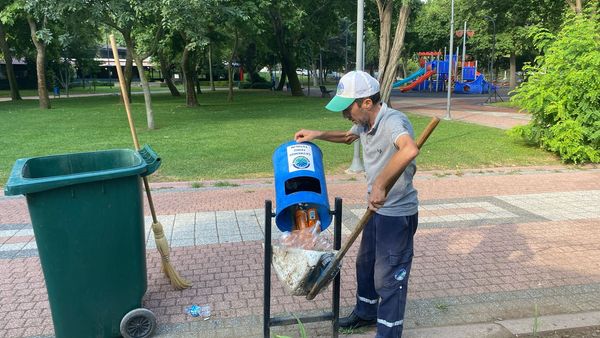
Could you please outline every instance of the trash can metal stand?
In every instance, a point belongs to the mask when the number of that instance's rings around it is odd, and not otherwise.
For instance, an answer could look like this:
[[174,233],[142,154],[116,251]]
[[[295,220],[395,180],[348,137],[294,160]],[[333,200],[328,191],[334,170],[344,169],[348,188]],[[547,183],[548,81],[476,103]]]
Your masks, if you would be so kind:
[[[294,230],[295,214],[299,205],[309,206],[316,209],[320,222],[320,230],[325,232],[334,217],[334,251],[341,247],[341,225],[342,199],[335,198],[335,210],[330,210],[321,151],[318,146],[310,142],[298,143],[294,141],[290,141],[279,146],[274,152],[272,159],[274,170],[274,175],[276,199],[276,214],[271,211],[272,201],[265,201],[265,250],[264,263],[265,267],[264,282],[264,311],[263,326],[265,338],[270,336],[270,327],[275,326],[297,324],[297,320],[306,323],[322,321],[332,321],[332,337],[338,337],[339,304],[340,298],[340,277],[338,273],[333,282],[332,299],[332,311],[317,315],[301,317],[270,317],[271,266],[273,262],[273,251],[271,227],[273,216],[279,231],[288,232]],[[304,290],[294,289],[293,293],[300,296]],[[311,278],[313,273],[306,276]]]
[[[271,301],[271,289],[272,237],[272,218],[276,216],[272,209],[272,202],[269,200],[265,200],[265,224],[264,267],[264,284],[263,315],[263,328],[264,338],[270,338],[270,327],[274,326],[293,325],[298,324],[297,320],[304,324],[313,322],[328,321],[332,321],[332,337],[337,338],[339,334],[340,285],[341,285],[339,272],[332,282],[332,310],[329,312],[325,312],[316,315],[300,317],[287,316],[271,317],[270,303]],[[342,198],[335,198],[335,209],[328,213],[334,216],[334,250],[339,250],[341,246],[342,203]]]
[[140,308],[147,284],[143,206],[140,175],[149,175],[159,167],[161,161],[148,146],[139,152],[127,149],[38,157],[17,160],[5,189],[6,195],[25,194],[47,288],[56,337],[118,337],[122,334],[126,337],[149,337],[156,325],[156,320],[151,311]]

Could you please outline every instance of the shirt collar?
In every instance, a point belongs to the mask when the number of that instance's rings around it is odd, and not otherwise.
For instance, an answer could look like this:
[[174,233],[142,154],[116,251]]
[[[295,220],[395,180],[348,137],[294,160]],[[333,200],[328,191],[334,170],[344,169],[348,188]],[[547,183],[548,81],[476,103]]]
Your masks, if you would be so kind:
[[[372,128],[367,131],[367,134],[374,134],[376,131],[381,120],[383,116],[385,111],[387,111],[387,105],[386,103],[382,103],[379,111],[377,115],[373,125]],[[368,128],[368,124],[366,127]]]

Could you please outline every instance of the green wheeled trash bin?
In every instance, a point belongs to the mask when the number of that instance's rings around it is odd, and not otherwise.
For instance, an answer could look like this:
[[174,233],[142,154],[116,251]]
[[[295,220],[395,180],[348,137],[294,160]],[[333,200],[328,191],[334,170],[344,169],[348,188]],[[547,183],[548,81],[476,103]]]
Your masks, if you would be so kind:
[[56,338],[109,337],[149,337],[156,327],[156,318],[152,312],[141,307],[147,284],[142,184],[142,176],[149,175],[159,167],[160,159],[150,147],[146,146],[138,152],[128,149],[122,149],[18,159],[14,166],[5,189],[5,195],[25,194],[46,284]]

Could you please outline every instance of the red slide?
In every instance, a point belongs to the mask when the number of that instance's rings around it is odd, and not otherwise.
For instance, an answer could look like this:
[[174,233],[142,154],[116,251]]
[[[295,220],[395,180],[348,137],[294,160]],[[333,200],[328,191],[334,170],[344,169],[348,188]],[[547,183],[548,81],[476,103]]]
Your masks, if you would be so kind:
[[434,74],[437,72],[434,70],[429,70],[424,74],[408,85],[400,88],[401,92],[405,92],[412,89],[426,80]]

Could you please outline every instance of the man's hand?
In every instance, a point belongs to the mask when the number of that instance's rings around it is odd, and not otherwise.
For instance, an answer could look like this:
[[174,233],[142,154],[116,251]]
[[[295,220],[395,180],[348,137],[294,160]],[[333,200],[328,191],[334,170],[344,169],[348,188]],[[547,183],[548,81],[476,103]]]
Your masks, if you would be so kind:
[[386,165],[376,178],[371,188],[371,192],[368,199],[369,203],[369,209],[376,211],[383,206],[387,197],[386,187],[389,191],[410,163],[419,153],[419,149],[415,142],[407,133],[398,137],[396,141],[396,146],[398,150],[390,159]]
[[296,142],[306,142],[311,141],[318,138],[322,133],[322,131],[301,129],[300,131],[296,132],[294,138]]
[[383,206],[387,197],[386,194],[385,189],[373,185],[370,192],[368,200],[368,208],[373,211],[375,212],[376,211]]

